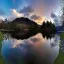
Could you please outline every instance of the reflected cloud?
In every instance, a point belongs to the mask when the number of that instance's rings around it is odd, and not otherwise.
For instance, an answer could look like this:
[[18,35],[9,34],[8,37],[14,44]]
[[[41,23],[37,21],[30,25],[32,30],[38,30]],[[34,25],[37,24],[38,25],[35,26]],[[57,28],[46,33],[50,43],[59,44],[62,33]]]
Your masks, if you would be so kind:
[[[60,39],[56,37],[59,37],[57,35],[53,38],[49,39],[43,38],[41,33],[39,33],[27,39],[22,40],[12,39],[3,41],[4,44],[2,44],[2,54],[3,58],[4,58],[9,62],[15,63],[17,58],[18,61],[20,59],[21,60],[21,58],[24,58],[24,62],[27,62],[25,63],[29,62],[30,63],[35,61],[33,60],[34,58],[36,63],[33,64],[43,64],[41,63],[49,64],[53,64],[53,63],[58,55],[59,53],[59,41],[58,40]],[[53,47],[51,47],[52,42],[53,44],[55,43],[57,44]],[[14,58],[15,61],[11,60]],[[22,61],[19,62],[21,63]],[[30,58],[30,62],[29,60]]]

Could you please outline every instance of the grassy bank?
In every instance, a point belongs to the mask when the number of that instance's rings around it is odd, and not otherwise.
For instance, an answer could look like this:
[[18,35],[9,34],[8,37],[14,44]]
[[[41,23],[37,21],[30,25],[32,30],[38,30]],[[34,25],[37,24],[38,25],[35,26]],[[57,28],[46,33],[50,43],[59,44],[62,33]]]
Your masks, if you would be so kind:
[[64,33],[61,33],[60,36],[61,39],[64,40]]
[[0,31],[0,64],[4,64],[4,62],[1,55],[1,49],[2,45],[3,35]]
[[59,54],[55,62],[55,64],[64,64],[64,53],[60,52],[62,51],[60,50]]
[[[55,64],[64,64],[64,54],[61,50],[60,48],[59,54],[55,62]],[[64,40],[64,33],[61,33],[60,35],[60,39],[63,40]],[[60,41],[60,43],[61,43],[61,42]]]

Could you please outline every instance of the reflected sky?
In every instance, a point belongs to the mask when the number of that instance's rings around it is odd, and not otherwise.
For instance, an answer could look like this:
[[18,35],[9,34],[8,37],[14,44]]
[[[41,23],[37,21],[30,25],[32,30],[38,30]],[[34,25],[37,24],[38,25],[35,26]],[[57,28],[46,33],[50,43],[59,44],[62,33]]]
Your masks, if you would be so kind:
[[[4,40],[2,45],[2,49],[1,52],[2,50],[2,55],[5,60],[10,62],[12,64],[14,63],[17,64],[19,63],[17,62],[21,62],[19,64],[21,63],[24,63],[25,62],[29,64],[33,62],[35,63],[32,64],[44,64],[42,63],[49,64],[53,64],[54,60],[55,60],[59,53],[59,47],[60,37],[57,35],[53,38],[47,40],[46,38],[43,38],[41,33],[39,33],[35,35],[34,36],[27,39],[21,40],[12,39]],[[36,60],[35,61],[32,59],[35,59],[36,57]],[[20,60],[21,60],[23,61],[19,61]]]

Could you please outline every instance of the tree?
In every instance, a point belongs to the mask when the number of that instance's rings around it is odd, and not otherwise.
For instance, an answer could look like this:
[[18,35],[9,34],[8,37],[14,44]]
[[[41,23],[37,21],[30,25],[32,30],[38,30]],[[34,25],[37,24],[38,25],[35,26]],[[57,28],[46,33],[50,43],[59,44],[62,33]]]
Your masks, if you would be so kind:
[[55,25],[48,21],[46,23],[44,22],[41,27],[41,33],[42,31],[44,38],[46,35],[47,39],[48,37],[52,37],[53,33],[54,35],[56,31]]

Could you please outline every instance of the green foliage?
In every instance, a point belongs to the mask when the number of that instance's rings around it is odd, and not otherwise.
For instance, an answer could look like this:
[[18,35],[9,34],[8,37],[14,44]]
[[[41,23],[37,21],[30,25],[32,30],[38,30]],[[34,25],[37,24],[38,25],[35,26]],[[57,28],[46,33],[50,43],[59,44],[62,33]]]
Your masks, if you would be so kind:
[[0,40],[3,40],[3,35],[0,31]]
[[44,33],[50,34],[55,33],[56,30],[55,25],[48,21],[47,22],[43,22],[42,26],[41,26],[43,34]]
[[3,35],[0,31],[0,48],[1,48],[3,37]]
[[[64,54],[61,50],[60,48],[59,54],[55,62],[55,64],[64,64]],[[64,38],[64,33],[61,33],[60,36],[61,40],[63,40]],[[61,42],[60,43],[61,45]]]
[[61,33],[60,36],[60,37],[63,41],[64,37],[64,33]]
[[60,52],[62,51],[60,50],[59,54],[55,62],[55,64],[64,64],[64,53]]
[[0,64],[4,64],[3,57],[2,59],[1,53],[1,49],[3,37],[3,35],[0,31]]

